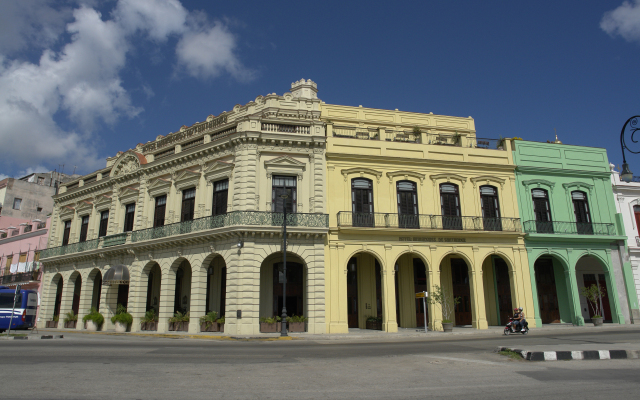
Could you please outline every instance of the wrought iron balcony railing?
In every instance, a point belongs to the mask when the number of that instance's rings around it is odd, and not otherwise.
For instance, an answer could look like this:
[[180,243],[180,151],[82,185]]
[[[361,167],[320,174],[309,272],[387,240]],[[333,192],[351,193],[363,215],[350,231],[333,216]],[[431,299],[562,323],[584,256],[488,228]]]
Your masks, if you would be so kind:
[[[229,213],[201,218],[167,225],[161,227],[151,228],[132,232],[132,242],[137,242],[173,236],[188,233],[230,226],[246,225],[257,226],[283,226],[283,213],[264,212],[256,211],[235,211]],[[328,227],[328,214],[302,213],[292,213],[287,215],[287,226],[314,227]]]
[[463,216],[425,215],[423,214],[416,215],[389,213],[358,213],[342,211],[338,213],[338,226],[343,227],[399,228],[400,229],[419,229],[452,230],[493,231],[522,232],[520,218],[490,218]]
[[49,257],[57,256],[81,252],[98,248],[99,239],[96,239],[88,241],[70,244],[62,246],[50,248],[45,249],[40,252],[41,259]]
[[103,247],[107,247],[124,244],[126,242],[127,236],[127,232],[123,232],[125,233],[114,234],[114,235],[105,236],[103,242]]
[[556,234],[569,234],[592,235],[616,235],[616,228],[614,224],[610,223],[582,223],[562,221],[549,221],[543,222],[532,220],[524,222],[525,233]]
[[40,270],[30,271],[21,273],[7,274],[0,276],[0,285],[16,284],[39,280]]

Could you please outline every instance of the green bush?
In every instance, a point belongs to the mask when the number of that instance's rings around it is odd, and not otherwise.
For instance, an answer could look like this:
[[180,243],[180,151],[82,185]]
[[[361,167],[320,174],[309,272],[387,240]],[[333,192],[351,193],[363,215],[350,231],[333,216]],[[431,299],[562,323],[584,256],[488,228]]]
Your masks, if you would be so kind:
[[224,316],[220,318],[216,321],[219,324],[224,324],[225,322],[225,318]]
[[369,322],[381,322],[383,318],[375,316],[369,316],[366,321]]
[[118,322],[125,325],[129,325],[133,323],[133,318],[131,314],[127,312],[127,308],[120,304],[118,304],[117,308],[116,313],[111,319],[112,323],[114,323]]
[[217,321],[217,312],[213,311],[199,318],[200,324],[205,323],[208,328],[210,326]]
[[53,320],[54,322],[58,322],[59,320],[59,315],[54,315]]
[[177,311],[179,312],[175,312],[174,316],[169,318],[169,322],[189,322],[190,319],[189,312],[182,314],[184,313]]
[[156,314],[154,309],[150,309],[150,310],[146,312],[144,316],[141,320],[141,322],[147,323],[154,322],[158,322],[158,318]]
[[303,316],[298,316],[294,315],[290,317],[287,317],[287,322],[292,323],[306,322],[309,319]]
[[90,320],[93,321],[99,328],[104,322],[104,318],[102,314],[98,312],[98,311],[95,307],[91,307],[88,314],[83,317],[83,322],[86,322],[85,323]]
[[64,323],[70,322],[73,321],[77,321],[78,317],[79,316],[72,311],[66,313],[64,319],[63,318]]
[[260,317],[260,322],[271,324],[282,321],[280,316],[275,316],[273,317],[268,318],[264,317]]

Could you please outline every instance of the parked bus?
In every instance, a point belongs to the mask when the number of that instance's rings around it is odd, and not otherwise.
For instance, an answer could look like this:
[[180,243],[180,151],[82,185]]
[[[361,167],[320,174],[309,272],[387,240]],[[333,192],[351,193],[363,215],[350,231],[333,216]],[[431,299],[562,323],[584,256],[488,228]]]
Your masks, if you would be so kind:
[[[35,290],[20,290],[17,296],[15,289],[9,288],[4,286],[0,286],[0,332],[6,331],[9,327],[10,319],[11,321],[11,330],[25,329],[32,328],[35,324],[36,315],[37,311],[38,295]],[[13,306],[15,295],[15,310]],[[13,309],[13,317],[11,320],[11,313]]]

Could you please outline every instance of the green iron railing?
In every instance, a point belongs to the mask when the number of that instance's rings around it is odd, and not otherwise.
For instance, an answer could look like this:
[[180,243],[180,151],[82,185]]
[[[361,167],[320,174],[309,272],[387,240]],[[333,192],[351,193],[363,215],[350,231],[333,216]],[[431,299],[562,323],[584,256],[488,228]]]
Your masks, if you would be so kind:
[[125,233],[121,233],[107,236],[104,237],[103,248],[118,245],[124,244],[126,241],[127,236],[127,232],[123,232]]
[[[282,213],[251,211],[235,211],[229,213],[201,218],[167,225],[160,227],[146,229],[132,232],[132,242],[137,242],[167,237],[194,232],[224,227],[244,225],[255,226],[282,226],[284,217]],[[299,213],[287,214],[287,226],[311,227],[328,228],[328,214]]]
[[57,247],[45,249],[40,252],[40,259],[56,256],[75,253],[96,249],[98,249],[99,239],[95,239],[82,242],[75,243]]
[[612,236],[616,235],[616,228],[614,224],[610,223],[582,223],[562,221],[539,221],[532,220],[524,222],[525,233],[556,234],[568,234],[591,235],[605,235]]

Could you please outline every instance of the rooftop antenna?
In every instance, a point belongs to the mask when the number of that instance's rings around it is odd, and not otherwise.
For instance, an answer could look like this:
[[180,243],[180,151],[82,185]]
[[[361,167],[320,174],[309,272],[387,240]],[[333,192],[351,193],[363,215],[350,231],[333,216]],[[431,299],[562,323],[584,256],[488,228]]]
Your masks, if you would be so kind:
[[71,175],[75,175],[75,172],[77,167],[75,164],[74,167],[73,174]]
[[555,135],[555,139],[554,143],[557,144],[562,144],[562,142],[558,139],[557,132],[556,128],[554,128]]

